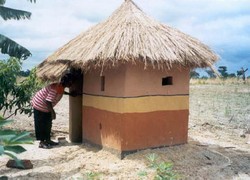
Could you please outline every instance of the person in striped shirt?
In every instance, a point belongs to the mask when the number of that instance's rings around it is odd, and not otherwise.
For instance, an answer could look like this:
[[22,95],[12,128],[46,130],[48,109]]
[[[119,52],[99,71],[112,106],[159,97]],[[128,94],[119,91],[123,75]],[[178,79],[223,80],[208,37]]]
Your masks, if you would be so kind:
[[65,94],[71,95],[75,96],[75,93],[68,93],[63,90],[67,87],[71,87],[71,86],[73,82],[73,76],[70,74],[65,74],[61,79],[59,83],[53,83],[43,88],[36,93],[32,99],[31,103],[33,107],[34,111],[34,118],[35,130],[36,140],[40,140],[39,147],[41,148],[45,148],[47,149],[54,145],[58,145],[59,144],[51,140],[51,136],[52,120],[56,119],[56,114],[53,107],[60,101],[64,93]]

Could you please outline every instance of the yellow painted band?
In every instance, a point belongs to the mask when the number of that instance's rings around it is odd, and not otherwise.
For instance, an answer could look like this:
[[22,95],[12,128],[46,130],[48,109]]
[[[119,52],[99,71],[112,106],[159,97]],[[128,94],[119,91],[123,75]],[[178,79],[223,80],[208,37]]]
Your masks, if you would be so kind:
[[146,112],[162,111],[167,110],[185,110],[189,109],[189,97],[188,95],[178,96],[152,96],[138,97],[122,98],[112,97],[108,97],[89,95],[83,95],[83,106],[91,107],[112,112],[121,113],[125,113]]

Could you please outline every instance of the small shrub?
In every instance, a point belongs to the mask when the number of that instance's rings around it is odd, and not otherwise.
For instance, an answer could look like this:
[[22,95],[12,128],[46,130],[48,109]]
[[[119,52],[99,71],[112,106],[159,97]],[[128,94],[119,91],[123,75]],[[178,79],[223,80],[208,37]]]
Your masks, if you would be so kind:
[[156,173],[154,177],[155,180],[175,180],[180,179],[180,175],[176,173],[173,169],[173,164],[170,162],[165,162],[163,161],[159,162],[158,157],[157,155],[153,153],[154,154],[149,154],[147,157],[148,162],[149,160],[149,167],[155,169],[156,171]]
[[99,180],[101,175],[101,173],[95,172],[87,172],[85,175],[87,179],[88,180]]
[[147,177],[148,175],[149,174],[145,171],[140,171],[137,175],[142,179],[144,178],[142,177]]

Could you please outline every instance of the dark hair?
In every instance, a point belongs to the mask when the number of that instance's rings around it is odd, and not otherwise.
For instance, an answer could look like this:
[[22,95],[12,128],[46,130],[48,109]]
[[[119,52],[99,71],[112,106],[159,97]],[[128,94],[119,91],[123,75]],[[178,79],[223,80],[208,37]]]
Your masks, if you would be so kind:
[[73,75],[69,73],[66,74],[61,78],[60,83],[64,86],[68,85],[68,84],[73,82]]

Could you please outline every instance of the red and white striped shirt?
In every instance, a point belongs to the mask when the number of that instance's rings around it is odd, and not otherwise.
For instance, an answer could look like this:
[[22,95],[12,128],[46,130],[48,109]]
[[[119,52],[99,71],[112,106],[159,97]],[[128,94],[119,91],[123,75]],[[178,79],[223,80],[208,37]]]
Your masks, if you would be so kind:
[[47,106],[46,101],[47,101],[51,102],[53,107],[59,102],[63,95],[64,91],[64,87],[60,84],[54,83],[55,84],[51,84],[38,91],[32,99],[31,103],[34,109],[36,109],[43,112],[49,112],[49,110]]

